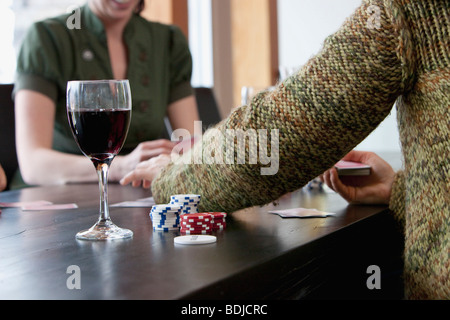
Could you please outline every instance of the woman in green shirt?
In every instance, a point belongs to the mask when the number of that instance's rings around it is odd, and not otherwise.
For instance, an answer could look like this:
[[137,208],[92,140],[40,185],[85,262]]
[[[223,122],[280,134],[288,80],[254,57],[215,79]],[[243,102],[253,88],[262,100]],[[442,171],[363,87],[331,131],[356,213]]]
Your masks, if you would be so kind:
[[16,136],[18,156],[21,174],[26,183],[41,185],[88,181],[96,181],[97,177],[91,163],[82,155],[74,140],[67,121],[65,102],[66,85],[68,80],[129,79],[133,97],[133,115],[129,133],[122,154],[116,157],[112,165],[109,177],[110,181],[118,181],[140,162],[161,154],[169,154],[175,143],[160,138],[164,128],[164,117],[167,115],[173,129],[184,128],[193,133],[193,124],[198,118],[197,106],[191,85],[192,61],[186,38],[177,27],[148,21],[138,15],[144,2],[140,0],[117,1],[113,0],[89,0],[87,4],[71,13],[35,23],[30,29],[23,43],[19,54],[14,92],[16,112]]

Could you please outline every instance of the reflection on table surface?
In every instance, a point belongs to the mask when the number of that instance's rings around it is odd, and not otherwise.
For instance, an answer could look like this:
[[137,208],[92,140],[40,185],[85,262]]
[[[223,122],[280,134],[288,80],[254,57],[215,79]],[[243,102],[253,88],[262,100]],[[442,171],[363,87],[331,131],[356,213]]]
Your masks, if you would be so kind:
[[[93,242],[74,239],[76,232],[90,226],[98,218],[98,186],[94,184],[73,184],[73,185],[32,188],[0,193],[0,202],[47,200],[56,203],[77,203],[78,209],[29,212],[16,208],[3,208],[0,217],[0,299],[169,299],[200,298],[213,299],[268,298],[285,299],[333,296],[339,283],[333,274],[339,273],[347,283],[355,282],[355,286],[365,286],[366,273],[358,265],[366,266],[366,258],[373,258],[372,263],[390,266],[398,263],[397,251],[402,249],[391,243],[396,234],[386,206],[350,206],[336,193],[296,191],[267,206],[251,208],[228,214],[226,230],[212,233],[217,236],[217,243],[198,246],[174,245],[173,238],[181,234],[176,231],[169,232],[153,231],[148,208],[111,208],[111,217],[114,222],[135,232],[133,238],[106,242]],[[337,214],[329,218],[284,219],[267,211],[294,207],[314,208]],[[149,191],[111,184],[109,188],[110,204],[149,197]],[[69,266],[79,266],[81,277],[81,289],[68,290],[67,283]],[[349,283],[347,295],[359,294]],[[384,229],[382,240],[377,237],[381,225]]]

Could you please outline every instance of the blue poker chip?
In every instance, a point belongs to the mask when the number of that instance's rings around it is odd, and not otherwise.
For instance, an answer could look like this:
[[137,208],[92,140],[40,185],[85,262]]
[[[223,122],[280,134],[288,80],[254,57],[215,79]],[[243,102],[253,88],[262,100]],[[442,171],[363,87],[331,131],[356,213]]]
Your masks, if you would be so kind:
[[169,231],[178,230],[178,228],[164,227],[153,227],[154,230],[159,231],[163,231],[167,232]]
[[176,211],[162,210],[152,210],[149,212],[156,213],[171,214],[175,214],[181,212],[179,211],[183,209],[181,209]]
[[191,211],[182,211],[181,215],[185,215],[199,213],[198,210],[195,210]]
[[170,204],[188,203],[199,203],[200,201],[200,199],[172,199]]
[[201,195],[197,194],[177,194],[175,195],[171,195],[171,199],[200,199],[201,197]]
[[177,218],[153,218],[150,220],[158,222],[161,221],[161,222],[164,221],[171,221],[178,222],[181,220]]
[[177,216],[178,217],[173,217],[157,216],[153,216],[150,218],[154,221],[164,221],[169,220],[178,221],[181,219]]
[[172,217],[180,215],[179,214],[179,212],[174,213],[170,212],[151,212],[148,214],[155,216],[168,216]]
[[152,222],[163,223],[167,222],[168,223],[178,223],[181,221],[178,219],[152,219]]
[[180,226],[177,224],[156,224],[152,226],[155,228],[177,228]]
[[151,217],[151,220],[154,221],[180,221],[180,218],[178,217],[164,217],[154,216],[156,217]]
[[172,204],[181,203],[196,203],[200,202],[201,198],[201,196],[199,195],[175,195],[171,196],[171,202]]
[[175,202],[178,204],[182,205],[183,207],[186,206],[196,206],[196,208],[199,204],[199,202],[194,202],[182,201],[180,202]]
[[181,211],[179,212],[150,212],[149,215],[158,216],[163,216],[172,217],[179,216],[181,212]]
[[156,205],[152,206],[152,210],[159,211],[173,211],[180,210],[182,207],[182,205],[176,204],[164,204],[160,205]]
[[321,178],[316,178],[312,180],[306,185],[306,189],[309,190],[317,190],[322,191],[323,189],[323,182],[319,179]]

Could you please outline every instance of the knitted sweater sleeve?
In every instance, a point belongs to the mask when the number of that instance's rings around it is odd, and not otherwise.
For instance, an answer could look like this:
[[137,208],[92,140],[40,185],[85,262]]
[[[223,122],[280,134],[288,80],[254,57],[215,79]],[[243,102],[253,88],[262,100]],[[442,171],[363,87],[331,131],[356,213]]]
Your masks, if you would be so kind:
[[[336,33],[327,38],[320,52],[301,68],[299,72],[278,85],[275,90],[259,93],[249,105],[238,108],[214,128],[207,131],[203,136],[202,143],[198,142],[192,150],[167,166],[152,183],[152,193],[157,203],[168,203],[171,194],[194,193],[202,195],[201,210],[231,212],[247,207],[269,203],[284,194],[298,189],[333,165],[367,136],[389,113],[396,99],[404,89],[409,74],[405,59],[405,51],[401,23],[391,1],[364,1]],[[239,156],[239,136],[236,131],[257,139],[246,139],[245,158]],[[267,161],[269,153],[271,161]]]
[[393,213],[395,218],[400,224],[403,228],[405,224],[405,193],[406,191],[405,186],[405,182],[404,171],[400,171],[396,173],[393,185],[390,199],[389,208]]

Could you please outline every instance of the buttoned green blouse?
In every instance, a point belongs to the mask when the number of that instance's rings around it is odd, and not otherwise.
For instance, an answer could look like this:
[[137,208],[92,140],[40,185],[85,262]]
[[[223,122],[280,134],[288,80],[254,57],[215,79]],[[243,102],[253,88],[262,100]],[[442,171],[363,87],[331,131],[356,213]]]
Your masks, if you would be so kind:
[[[96,15],[86,5],[80,8],[81,29],[69,29],[67,20],[77,18],[70,13],[33,24],[25,38],[18,57],[17,71],[14,92],[24,89],[37,91],[51,98],[56,103],[56,111],[53,144],[53,149],[63,152],[81,154],[69,128],[66,112],[66,81],[73,80],[113,79],[113,77],[104,27]],[[137,15],[133,15],[124,31],[124,40],[128,49],[128,66],[127,77],[130,82],[132,97],[132,121],[123,152],[129,152],[141,142],[159,138],[164,128],[164,118],[168,104],[193,94],[190,82],[192,70],[192,60],[186,39],[178,27],[148,21]]]

